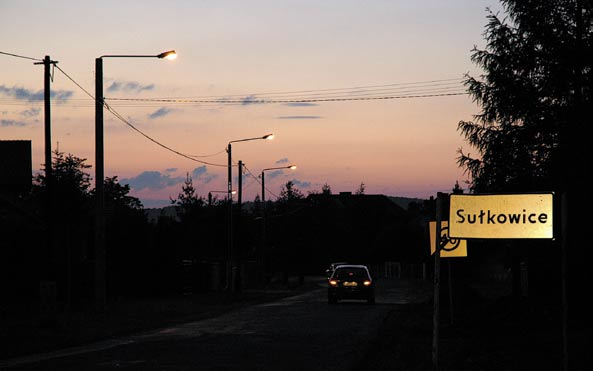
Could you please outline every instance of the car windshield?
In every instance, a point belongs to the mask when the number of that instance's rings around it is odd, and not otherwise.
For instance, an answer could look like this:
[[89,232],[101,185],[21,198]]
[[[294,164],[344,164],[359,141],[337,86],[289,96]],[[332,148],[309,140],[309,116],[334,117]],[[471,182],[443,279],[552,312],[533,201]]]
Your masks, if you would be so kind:
[[353,279],[357,280],[364,279],[369,279],[368,273],[364,268],[356,267],[341,267],[336,270],[334,277],[340,280],[346,280]]

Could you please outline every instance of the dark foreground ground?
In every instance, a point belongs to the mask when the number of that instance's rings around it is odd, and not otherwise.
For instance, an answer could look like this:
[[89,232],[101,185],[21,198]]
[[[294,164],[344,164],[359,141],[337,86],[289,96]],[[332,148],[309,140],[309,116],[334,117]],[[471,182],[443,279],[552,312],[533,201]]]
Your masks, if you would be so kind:
[[[442,294],[438,343],[438,370],[497,370],[563,370],[563,343],[561,313],[558,308],[532,307],[526,298],[514,299],[504,290],[492,285],[479,287],[462,287],[454,289],[454,317],[450,317],[449,297],[447,293]],[[246,291],[240,294],[212,293],[151,300],[115,303],[105,314],[46,315],[42,316],[4,314],[0,320],[0,369],[3,360],[62,348],[167,325],[210,317],[242,306],[288,296],[318,287],[313,279],[303,284]],[[366,357],[352,371],[406,370],[410,371],[433,370],[433,305],[431,301],[402,305],[392,311]],[[584,326],[582,322],[569,322],[567,347],[568,365],[565,371],[591,370],[592,336],[591,328]],[[401,281],[412,290],[432,290],[431,282],[415,281]]]
[[[490,283],[470,286],[462,285],[453,288],[451,298],[446,290],[441,291],[440,301],[441,309],[438,342],[433,347],[433,300],[423,303],[410,304],[392,312],[386,320],[381,334],[370,352],[356,371],[369,370],[378,371],[389,370],[408,371],[435,370],[433,359],[436,360],[437,369],[443,371],[500,371],[507,370],[570,371],[593,370],[593,357],[591,320],[569,320],[564,343],[561,307],[534,305],[525,297],[513,298],[508,285]],[[451,312],[450,297],[453,303]],[[436,357],[432,357],[436,348]]]

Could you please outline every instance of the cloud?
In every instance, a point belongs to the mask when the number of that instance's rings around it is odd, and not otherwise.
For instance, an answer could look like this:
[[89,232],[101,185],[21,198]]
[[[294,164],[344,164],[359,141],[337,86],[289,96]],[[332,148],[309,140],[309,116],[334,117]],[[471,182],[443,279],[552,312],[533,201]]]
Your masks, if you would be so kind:
[[39,115],[42,109],[34,107],[27,110],[21,111],[20,114],[21,115],[25,117],[33,117]]
[[285,106],[294,107],[307,107],[318,106],[318,104],[305,102],[292,102],[288,103],[285,103]]
[[289,159],[285,157],[285,158],[280,159],[275,162],[277,164],[281,164],[290,162],[289,161]]
[[283,170],[276,170],[271,172],[266,175],[268,178],[272,178],[272,179],[284,174]]
[[108,92],[116,92],[121,91],[138,93],[147,90],[153,90],[155,86],[154,84],[142,85],[137,82],[122,82],[114,81],[107,89]]
[[[5,95],[15,97],[16,99],[29,101],[44,100],[44,90],[40,90],[35,92],[28,89],[17,87],[8,87],[4,85],[0,85],[0,93]],[[57,91],[53,90],[50,93],[50,98],[59,101],[65,101],[72,97],[74,91],[67,91],[61,90]]]
[[4,127],[15,126],[26,126],[26,124],[25,122],[12,120],[6,119],[0,119],[0,126]]
[[311,186],[311,182],[307,181],[300,181],[296,179],[293,179],[292,181],[294,185],[300,188],[310,188]]
[[192,178],[199,178],[200,176],[201,175],[207,172],[206,166],[204,164],[203,166],[196,168],[192,171]]
[[241,99],[241,104],[244,105],[254,104],[261,103],[261,100],[258,100],[255,95],[251,95]]
[[218,176],[219,175],[215,174],[208,173],[207,168],[204,164],[203,166],[196,168],[191,172],[192,180],[195,181],[200,181],[205,184],[207,184],[218,177]]
[[277,119],[290,120],[302,120],[321,119],[322,117],[323,116],[307,115],[296,115],[292,116],[281,116],[277,117]]
[[163,108],[160,108],[154,112],[148,115],[149,119],[154,119],[165,116],[172,112],[172,110],[165,107],[161,107]]
[[57,100],[62,102],[67,100],[72,97],[73,93],[73,91],[51,91],[50,94],[51,99]]
[[[145,171],[134,177],[120,180],[122,184],[128,184],[133,189],[137,191],[144,189],[158,190],[184,183],[186,180],[186,175],[182,176],[175,176],[170,174],[178,170],[175,168],[168,168],[164,172],[156,171]],[[207,184],[218,177],[218,175],[209,173],[205,165],[192,170],[190,173],[191,178],[194,185],[199,182],[203,184]]]
[[137,176],[132,178],[126,179],[122,179],[121,182],[123,184],[129,184],[131,188],[137,190],[148,189],[157,190],[166,188],[180,183],[185,181],[185,177],[172,177],[167,174],[163,174],[158,171],[144,171]]

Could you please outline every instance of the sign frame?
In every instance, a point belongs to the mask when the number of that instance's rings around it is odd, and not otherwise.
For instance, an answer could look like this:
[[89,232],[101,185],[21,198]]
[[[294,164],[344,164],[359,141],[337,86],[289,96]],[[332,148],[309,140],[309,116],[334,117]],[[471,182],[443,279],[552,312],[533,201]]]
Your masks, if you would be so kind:
[[449,234],[450,238],[473,239],[549,239],[554,240],[554,192],[543,192],[539,193],[512,193],[490,194],[449,194]]

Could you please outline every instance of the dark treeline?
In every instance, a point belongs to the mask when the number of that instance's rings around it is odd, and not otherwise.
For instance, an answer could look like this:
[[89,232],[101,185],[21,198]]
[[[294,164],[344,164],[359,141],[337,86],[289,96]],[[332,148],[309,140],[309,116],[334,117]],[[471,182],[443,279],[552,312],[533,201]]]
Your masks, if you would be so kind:
[[[413,203],[405,210],[384,195],[365,195],[363,186],[354,193],[332,194],[328,184],[320,193],[314,192],[305,196],[289,181],[276,201],[261,202],[258,197],[239,208],[236,201],[233,205],[233,266],[241,265],[242,285],[248,287],[286,283],[288,277],[299,277],[308,274],[321,275],[331,261],[347,261],[379,265],[386,261],[421,263],[429,257],[427,222],[432,208],[429,201]],[[90,186],[89,164],[76,156],[55,151],[53,155],[52,178],[49,182],[43,172],[35,176],[30,190],[3,195],[0,202],[2,239],[0,253],[3,293],[1,310],[35,311],[49,306],[56,310],[89,310],[93,309],[94,265],[95,192]],[[187,290],[196,291],[224,290],[227,285],[229,252],[228,205],[225,199],[209,199],[197,194],[189,175],[177,198],[156,217],[145,210],[138,199],[129,195],[129,185],[120,184],[117,177],[105,179],[107,300],[180,294]]]

